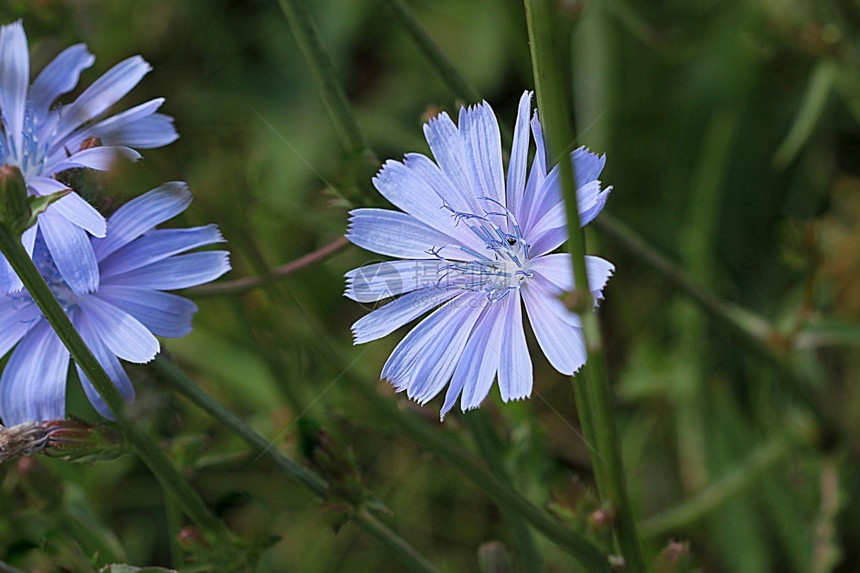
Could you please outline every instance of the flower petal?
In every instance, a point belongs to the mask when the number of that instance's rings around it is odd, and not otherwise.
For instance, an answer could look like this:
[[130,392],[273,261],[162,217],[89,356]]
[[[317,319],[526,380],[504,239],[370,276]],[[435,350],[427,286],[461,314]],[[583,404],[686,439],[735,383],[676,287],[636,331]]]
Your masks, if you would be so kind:
[[346,273],[347,284],[345,296],[358,302],[374,302],[379,300],[415,290],[431,288],[435,287],[439,281],[439,269],[448,263],[442,260],[432,259],[430,260],[410,260],[386,261],[369,265],[352,270]]
[[22,145],[25,109],[29,82],[29,56],[26,36],[20,20],[0,28],[0,109],[8,138],[14,148],[11,155],[20,157],[23,153]]
[[139,56],[133,56],[116,65],[90,85],[74,102],[62,108],[62,113],[56,136],[56,142],[60,143],[78,127],[102,113],[128,93],[143,77],[152,68]]
[[[88,347],[119,391],[121,395],[128,403],[134,399],[135,392],[131,382],[120,362],[115,355],[106,345],[103,341],[99,330],[85,313],[80,313],[75,320],[75,325]],[[81,368],[76,364],[76,369],[86,396],[99,414],[111,420],[115,419],[112,412]]]
[[184,182],[169,182],[136,198],[122,206],[110,217],[108,223],[111,232],[105,238],[93,240],[93,247],[98,259],[103,260],[110,254],[161,223],[181,213],[190,205],[192,196]]
[[[85,200],[76,193],[72,192],[53,204],[49,207],[54,213],[64,218],[74,225],[82,228],[92,235],[98,237],[104,237],[106,232],[106,223],[104,217],[93,207]],[[91,245],[89,250],[92,250]]]
[[173,338],[185,336],[192,331],[192,318],[197,310],[197,305],[186,298],[173,294],[132,287],[109,285],[103,285],[95,296],[128,313],[136,319],[155,335]]
[[531,109],[531,102],[532,92],[526,91],[522,96],[519,102],[517,119],[514,130],[513,141],[508,169],[506,188],[507,208],[513,213],[517,213],[525,188],[526,175],[528,163],[528,153],[530,140],[529,121]]
[[60,161],[49,166],[49,170],[55,173],[74,168],[87,168],[102,171],[109,170],[120,155],[128,160],[133,161],[140,159],[141,155],[136,151],[130,148],[121,146],[100,146],[79,151]]
[[4,333],[0,337],[0,356],[4,356],[42,317],[41,312],[33,301],[28,300],[24,301],[17,297],[0,297],[0,332]]
[[49,208],[46,212],[39,216],[39,226],[42,236],[54,262],[61,275],[70,288],[77,294],[95,291],[99,285],[99,276],[98,265],[93,252],[92,246],[86,231],[69,221],[56,211]]
[[539,344],[551,365],[562,374],[571,375],[580,369],[585,362],[587,357],[580,321],[578,317],[566,309],[559,299],[555,296],[553,287],[539,276],[535,276],[523,286],[521,290],[532,327]]
[[12,354],[0,378],[0,414],[4,425],[11,426],[30,421],[43,421],[65,418],[65,392],[68,366],[70,357],[68,352],[47,321],[40,321],[22,340]]
[[500,322],[505,325],[503,331],[498,376],[500,392],[503,401],[517,400],[529,397],[531,393],[533,384],[533,367],[527,346],[523,324],[522,313],[522,304],[520,294],[517,289],[498,302],[505,305]]
[[73,90],[78,83],[81,72],[91,66],[95,60],[94,56],[90,54],[84,44],[76,44],[65,49],[50,62],[39,74],[33,83],[28,94],[30,108],[36,119],[45,116],[53,103],[58,97]]
[[450,237],[422,223],[409,214],[388,209],[363,208],[351,210],[347,238],[356,245],[370,251],[389,256],[413,259],[434,258],[428,251],[432,247],[440,248],[450,242]]
[[[473,293],[465,293],[447,302],[423,320],[404,337],[394,350],[382,370],[381,378],[387,380],[399,391],[407,390],[416,383],[416,372],[415,365],[422,363],[422,357],[440,341],[449,340],[462,336],[464,332],[468,333],[479,316],[479,300],[487,300],[483,294]],[[455,347],[454,352],[460,351]]]
[[509,326],[502,321],[504,304],[488,302],[470,335],[453,375],[441,413],[443,417],[451,408],[462,388],[460,404],[463,412],[477,408],[487,396],[498,371],[501,355],[502,333]]
[[447,291],[443,289],[422,289],[404,295],[372,311],[354,323],[351,328],[354,339],[354,344],[361,344],[384,337],[423,314],[430,309],[440,305],[461,293],[461,291]]
[[505,195],[502,159],[501,140],[498,123],[491,107],[487,102],[460,110],[459,127],[473,189],[478,196],[489,197],[503,206],[506,200]]
[[163,114],[154,113],[164,103],[164,98],[157,98],[110,117],[92,126],[87,126],[70,136],[68,145],[72,148],[79,147],[81,142],[89,137],[95,137],[100,139],[104,145],[116,145],[140,148],[153,148],[169,144],[177,139],[178,135],[173,125],[173,118]]
[[427,344],[412,369],[412,382],[407,389],[407,394],[418,403],[422,405],[434,398],[450,381],[461,360],[476,322],[482,314],[480,306],[489,304],[486,297],[457,299],[451,303],[462,315],[464,320],[456,330],[451,329],[439,335],[435,341]]
[[134,241],[119,249],[98,263],[103,283],[109,277],[126,273],[167,258],[202,246],[223,242],[223,238],[216,224],[211,224],[206,226],[180,229],[159,229],[151,231]]
[[454,214],[444,208],[445,202],[428,183],[413,170],[400,162],[388,160],[373,180],[373,184],[385,198],[398,208],[414,217],[419,221],[450,237],[449,243],[458,243],[473,249],[483,248],[483,242],[465,226],[457,226]]
[[130,314],[119,308],[96,296],[91,296],[80,297],[79,302],[81,309],[92,323],[93,328],[109,350],[118,357],[131,362],[140,363],[146,363],[153,359],[160,349],[159,342],[148,329]]
[[[557,253],[536,258],[529,262],[528,270],[539,274],[550,283],[559,292],[572,290],[574,286],[571,258],[570,253]],[[602,291],[615,269],[613,264],[599,257],[593,256],[585,256],[586,268],[589,286],[592,296],[597,300],[603,299]]]
[[168,290],[188,288],[214,280],[230,270],[229,255],[228,251],[208,251],[174,256],[120,275],[111,276],[102,283],[123,286],[135,286],[141,288],[157,290]]
[[424,133],[433,155],[437,163],[456,189],[461,201],[465,207],[461,210],[475,213],[480,212],[480,206],[477,201],[477,195],[473,189],[462,141],[459,130],[446,112],[441,112],[425,124]]

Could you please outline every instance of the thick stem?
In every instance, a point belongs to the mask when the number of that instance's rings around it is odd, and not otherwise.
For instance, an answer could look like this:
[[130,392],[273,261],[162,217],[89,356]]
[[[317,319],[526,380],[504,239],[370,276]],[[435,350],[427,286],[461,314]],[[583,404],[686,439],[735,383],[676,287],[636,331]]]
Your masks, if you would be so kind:
[[[551,3],[545,0],[525,0],[525,5],[539,113],[547,140],[548,156],[559,160],[562,189],[566,207],[569,242],[577,299],[581,300],[581,318],[588,358],[587,365],[573,384],[585,384],[585,392],[575,388],[578,409],[586,423],[583,427],[586,439],[591,441],[595,447],[592,455],[599,490],[615,514],[615,533],[629,572],[646,571],[628,497],[619,441],[613,419],[612,396],[605,367],[602,346],[602,337],[596,313],[591,311],[591,299],[586,270],[584,235],[580,227],[574,168],[565,150],[574,139],[570,126],[570,115],[567,95],[562,78],[565,77],[555,55],[566,51],[569,38],[557,42]],[[582,403],[582,397],[587,397],[586,404]],[[562,157],[555,155],[564,150]]]

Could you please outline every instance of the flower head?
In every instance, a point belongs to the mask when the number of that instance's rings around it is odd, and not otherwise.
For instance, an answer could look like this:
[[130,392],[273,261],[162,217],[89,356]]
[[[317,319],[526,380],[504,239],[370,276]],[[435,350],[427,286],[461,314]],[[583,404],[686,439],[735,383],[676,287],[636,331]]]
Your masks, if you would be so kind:
[[[114,116],[93,122],[134,87],[151,68],[139,55],[129,58],[113,67],[67,105],[53,105],[56,99],[74,89],[82,71],[94,64],[94,58],[82,43],[67,48],[42,70],[30,86],[30,66],[27,41],[21,22],[0,27],[0,164],[14,165],[23,172],[30,194],[45,195],[69,188],[54,175],[72,168],[108,169],[116,155],[137,160],[141,156],[133,148],[156,148],[174,141],[177,135],[170,117],[156,112],[163,102],[163,98],[154,99]],[[86,235],[101,237],[105,235],[105,219],[77,193],[72,192],[49,208],[23,236],[24,245],[31,253],[39,231],[61,274],[71,288],[78,293],[92,292],[98,283],[98,266]],[[6,261],[0,256],[0,290],[7,292],[19,290],[22,284]]]
[[[98,263],[99,282],[91,292],[77,294],[63,278],[40,230],[35,239],[33,260],[73,324],[126,400],[133,400],[134,389],[119,359],[142,364],[155,357],[161,347],[155,336],[180,337],[191,331],[191,319],[197,308],[193,301],[162,291],[192,287],[215,279],[230,269],[227,251],[186,252],[198,247],[223,242],[222,236],[215,225],[184,229],[154,229],[157,225],[184,211],[190,203],[191,196],[184,183],[172,182],[153,190],[125,204],[108,219],[107,232],[103,238],[89,238]],[[13,350],[0,379],[0,418],[7,427],[29,421],[60,419],[65,416],[65,387],[70,355],[25,289],[0,298],[0,356]],[[98,412],[109,418],[111,413],[79,366],[77,370],[86,394]]]
[[[358,268],[347,273],[346,296],[361,303],[398,297],[358,320],[352,327],[355,344],[379,339],[438,306],[399,342],[382,371],[382,377],[422,405],[448,387],[441,414],[443,418],[459,398],[462,411],[480,406],[497,377],[503,401],[523,399],[531,394],[533,375],[523,327],[523,303],[539,344],[550,363],[560,372],[571,376],[586,362],[586,352],[579,317],[564,306],[558,296],[574,286],[569,254],[549,254],[567,240],[566,217],[557,167],[547,172],[545,145],[536,113],[531,119],[531,92],[521,97],[508,170],[505,178],[499,129],[495,116],[487,103],[460,110],[458,126],[444,112],[428,122],[423,129],[436,162],[421,154],[407,154],[403,161],[387,161],[374,180],[375,188],[400,211],[367,208],[352,210],[347,238],[360,247],[399,259]],[[610,189],[602,190],[598,178],[605,160],[581,148],[570,154],[575,166],[578,204],[582,226],[593,220],[602,209]],[[587,257],[588,282],[596,301],[615,267],[598,257]],[[537,148],[529,170],[530,126]]]

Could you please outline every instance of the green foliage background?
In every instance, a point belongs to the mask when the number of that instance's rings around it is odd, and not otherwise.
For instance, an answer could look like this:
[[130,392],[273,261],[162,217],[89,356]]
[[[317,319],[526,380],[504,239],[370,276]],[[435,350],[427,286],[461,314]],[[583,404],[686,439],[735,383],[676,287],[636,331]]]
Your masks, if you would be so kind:
[[[588,247],[617,265],[600,311],[631,493],[650,563],[671,539],[689,539],[695,565],[706,571],[854,571],[860,557],[858,453],[860,306],[860,8],[842,1],[591,0],[559,2],[559,20],[571,30],[570,76],[580,142],[607,156],[603,184],[615,186],[606,210],[675,262],[678,270],[720,298],[761,316],[779,330],[764,341],[783,351],[776,365],[742,337],[705,313],[666,277],[613,237],[589,228]],[[84,87],[119,60],[140,53],[154,69],[122,103],[130,105],[163,95],[182,138],[164,149],[144,151],[144,159],[90,182],[90,198],[105,212],[169,179],[187,180],[196,200],[178,224],[218,223],[228,240],[234,269],[224,280],[257,275],[334,241],[345,231],[347,206],[334,190],[348,191],[359,203],[382,204],[369,183],[374,169],[344,153],[277,1],[11,0],[0,5],[0,23],[23,17],[35,71],[71,43],[85,42],[97,59],[81,80]],[[350,246],[322,263],[242,295],[199,298],[194,333],[163,346],[192,377],[294,459],[306,461],[319,428],[351,456],[369,492],[390,511],[388,522],[434,564],[447,571],[477,570],[479,545],[498,540],[512,553],[517,541],[491,498],[370,405],[341,367],[372,383],[402,333],[355,348],[348,327],[368,310],[343,298],[343,272],[379,258]],[[131,455],[84,465],[34,456],[0,467],[0,559],[24,571],[84,571],[113,562],[206,570],[207,554],[145,467]],[[131,412],[160,436],[165,449],[256,558],[258,571],[364,571],[396,566],[383,547],[343,517],[343,506],[320,503],[206,415],[167,389],[151,367],[133,367],[139,397]],[[454,112],[460,103],[380,0],[316,0],[308,4],[369,142],[380,160],[428,150],[421,131],[422,120],[439,108]],[[504,405],[495,390],[478,415],[490,423],[507,472],[520,493],[605,544],[608,534],[595,523],[596,493],[568,382],[547,364],[533,343],[536,384],[532,400]],[[511,127],[520,93],[533,87],[523,5],[513,0],[410,0],[408,6],[460,72]],[[458,412],[439,425],[437,401],[421,409],[377,381],[377,391],[468,449],[476,448]],[[534,536],[547,571],[577,570],[574,561],[538,534]],[[669,526],[652,519],[697,494],[712,504]],[[79,388],[69,389],[70,412],[85,419],[96,420]]]

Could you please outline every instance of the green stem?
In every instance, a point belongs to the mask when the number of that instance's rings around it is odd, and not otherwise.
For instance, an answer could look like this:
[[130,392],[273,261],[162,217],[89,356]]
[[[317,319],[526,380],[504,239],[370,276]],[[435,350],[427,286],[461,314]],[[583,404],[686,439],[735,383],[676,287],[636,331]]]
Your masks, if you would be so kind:
[[337,79],[330,59],[321,42],[305,0],[279,0],[281,8],[287,19],[292,32],[307,63],[311,70],[326,109],[347,152],[353,155],[370,153],[368,144],[353,113],[346,95]]
[[[485,412],[481,410],[475,410],[463,416],[462,421],[471,434],[477,446],[478,452],[490,471],[512,486],[508,472],[502,460],[498,438],[489,421]],[[509,530],[509,537],[515,549],[519,562],[521,571],[539,571],[543,568],[541,559],[534,544],[531,532],[520,516],[506,506],[501,506],[500,510]]]
[[[568,50],[569,37],[557,42],[552,10],[553,4],[546,0],[525,0],[525,6],[538,106],[549,150],[548,157],[554,157],[559,161],[562,189],[565,202],[576,297],[582,310],[581,319],[588,357],[587,364],[579,380],[571,383],[586,386],[585,390],[574,388],[578,410],[592,428],[593,435],[584,434],[587,440],[593,440],[592,460],[598,477],[598,488],[615,513],[614,527],[619,545],[629,571],[635,572],[646,571],[628,497],[621,455],[621,450],[613,418],[612,397],[604,362],[601,332],[596,312],[589,311],[592,305],[586,270],[584,233],[580,227],[574,167],[566,152],[559,157],[553,155],[566,148],[574,139],[571,128],[568,99],[563,80],[565,76],[555,56]],[[587,397],[586,403],[582,403],[581,397]]]
[[72,324],[20,242],[4,226],[0,225],[0,250],[22,281],[28,292],[70,353],[72,357],[84,372],[113,414],[124,437],[135,452],[144,462],[186,515],[222,548],[233,548],[233,540],[230,531],[208,508],[186,479],[166,457],[158,444],[154,441],[128,418],[124,412],[125,402],[115,385],[96,359]]
[[[328,499],[328,485],[325,480],[313,471],[298,464],[285,455],[273,444],[206,392],[175,365],[164,357],[158,357],[154,363],[155,368],[172,388],[232,431],[262,455],[267,457],[290,478],[302,485],[323,501]],[[412,571],[436,571],[435,567],[402,538],[378,520],[367,509],[361,508],[350,516],[353,521],[376,538],[399,558],[402,564]]]
[[656,516],[641,521],[640,528],[644,537],[651,538],[675,532],[705,517],[718,508],[731,498],[741,493],[755,484],[760,477],[790,453],[792,446],[792,441],[781,436],[762,445],[751,455],[747,461],[734,469],[682,503]]
[[455,95],[466,102],[475,102],[481,99],[480,94],[455,68],[436,43],[427,33],[408,6],[401,0],[382,0],[389,8],[430,64],[437,69],[441,78]]

